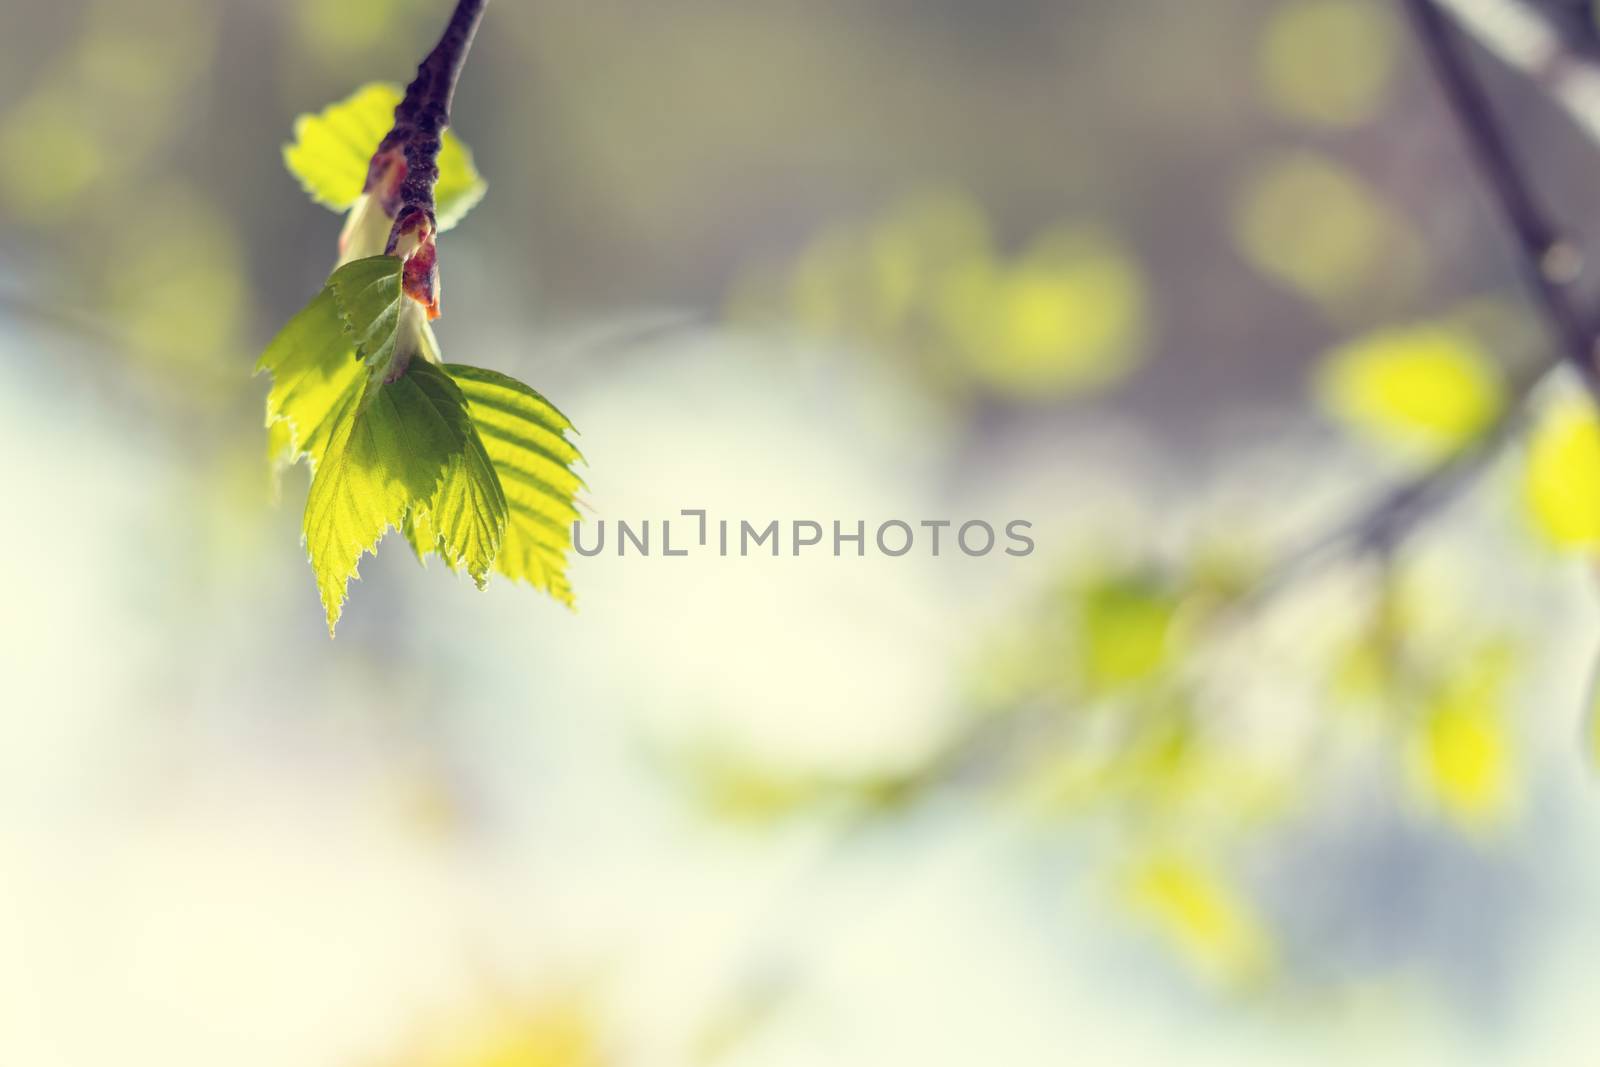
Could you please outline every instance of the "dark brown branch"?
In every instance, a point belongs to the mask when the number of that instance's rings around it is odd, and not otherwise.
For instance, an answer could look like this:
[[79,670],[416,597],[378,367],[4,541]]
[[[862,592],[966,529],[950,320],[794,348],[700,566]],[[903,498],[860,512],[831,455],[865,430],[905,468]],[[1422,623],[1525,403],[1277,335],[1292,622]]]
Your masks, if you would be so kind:
[[434,191],[439,175],[437,161],[444,131],[450,122],[455,87],[486,6],[486,0],[459,0],[443,35],[421,64],[394,112],[394,123],[370,161],[364,192],[373,199],[392,222],[385,248],[386,254],[400,256],[404,261],[403,291],[427,308],[430,318],[439,315],[439,280],[434,237],[437,229]]
[[397,234],[408,210],[424,211],[431,225],[434,219],[434,187],[438,177],[437,159],[444,129],[448,126],[456,84],[485,9],[486,0],[459,0],[451,19],[436,46],[421,63],[400,104],[396,106],[394,126],[379,147],[378,154],[397,148],[403,152],[406,168],[398,190]]

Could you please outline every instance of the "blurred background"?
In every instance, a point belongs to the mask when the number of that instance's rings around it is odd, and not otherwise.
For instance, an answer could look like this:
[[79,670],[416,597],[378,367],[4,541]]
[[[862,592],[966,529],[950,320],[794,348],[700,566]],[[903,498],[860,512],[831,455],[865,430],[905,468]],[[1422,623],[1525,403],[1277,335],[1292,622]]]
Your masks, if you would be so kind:
[[[447,358],[511,372],[550,396],[578,425],[593,519],[658,520],[695,507],[729,519],[1032,521],[1032,556],[573,558],[577,611],[500,580],[481,593],[390,537],[353,586],[337,640],[329,642],[299,535],[306,476],[269,479],[255,356],[328,275],[341,220],[308,201],[280,160],[294,120],[374,80],[405,82],[449,15],[444,0],[65,0],[8,9],[0,36],[0,440],[7,456],[0,584],[0,1063],[334,1067],[509,1067],[1255,1063],[1574,1064],[1597,1043],[1592,964],[1600,947],[1600,824],[1583,718],[1600,629],[1591,579],[1600,497],[1566,472],[1600,471],[1600,430],[1559,375],[1537,386],[1535,428],[1400,545],[1346,554],[1248,597],[1271,561],[1338,525],[1386,486],[1483,439],[1552,354],[1516,283],[1515,260],[1393,4],[1379,0],[713,3],[492,3],[456,97],[455,124],[490,184],[487,200],[441,241]],[[1600,158],[1537,94],[1485,61],[1484,76],[1562,218],[1597,218]]]

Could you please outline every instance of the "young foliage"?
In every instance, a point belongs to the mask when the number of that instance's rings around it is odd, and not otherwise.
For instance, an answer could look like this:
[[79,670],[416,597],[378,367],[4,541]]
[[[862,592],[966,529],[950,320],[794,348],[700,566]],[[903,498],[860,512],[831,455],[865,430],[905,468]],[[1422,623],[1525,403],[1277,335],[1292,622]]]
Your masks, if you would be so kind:
[[1329,413],[1364,435],[1394,448],[1430,456],[1444,455],[1467,444],[1490,425],[1504,405],[1503,389],[1493,361],[1469,334],[1441,326],[1421,325],[1381,331],[1348,343],[1330,353],[1318,376],[1319,399]]
[[270,457],[281,467],[306,459],[314,473],[333,433],[337,417],[361,381],[362,366],[356,358],[353,345],[343,329],[334,291],[331,284],[289,322],[263,353],[256,366],[257,373],[267,371],[274,380],[267,399],[266,422],[269,431],[276,431]]
[[257,365],[275,376],[267,407],[268,425],[285,424],[284,446],[273,458],[284,464],[306,459],[314,471],[304,519],[305,541],[331,630],[338,621],[348,584],[363,552],[372,552],[389,527],[401,529],[420,558],[437,553],[452,570],[464,569],[481,588],[492,568],[513,579],[524,579],[570,606],[574,600],[564,572],[571,524],[578,516],[572,498],[583,482],[570,468],[582,458],[565,436],[571,423],[539,393],[506,375],[462,365],[441,366],[403,348],[408,343],[401,259],[384,256],[356,261],[338,269],[320,294],[272,342]]
[[[317,113],[299,115],[294,124],[295,140],[283,147],[284,163],[314,201],[340,213],[350,210],[363,193],[372,154],[392,125],[395,108],[402,101],[402,90],[390,83],[371,83]],[[451,130],[444,131],[438,158],[439,177],[435,190],[437,226],[440,233],[455,227],[484,197],[488,186],[476,169],[471,152]]]
[[1124,893],[1129,906],[1175,946],[1194,970],[1205,979],[1223,987],[1245,987],[1267,978],[1273,964],[1271,939],[1250,901],[1219,872],[1191,857],[1170,851],[1153,853],[1133,866],[1125,878]]
[[572,424],[538,392],[503,374],[444,362],[430,321],[439,314],[436,234],[457,222],[482,198],[485,186],[464,146],[445,128],[454,81],[484,5],[464,1],[405,93],[389,85],[372,85],[296,124],[296,140],[284,150],[286,165],[317,202],[348,212],[339,265],[319,294],[277,334],[256,365],[274,378],[266,404],[269,454],[279,468],[305,459],[313,474],[304,514],[304,541],[332,634],[362,554],[373,553],[389,528],[400,529],[420,559],[436,553],[452,571],[465,570],[481,589],[491,569],[530,583],[570,606],[574,598],[564,570],[580,480],[571,469],[582,457],[566,436]]
[[388,367],[395,361],[403,296],[401,284],[402,265],[400,259],[390,256],[376,256],[350,263],[338,269],[329,279],[328,288],[333,292],[343,331],[354,344],[356,354],[369,368]]
[[389,527],[399,528],[413,510],[421,512],[437,531],[433,547],[453,568],[464,566],[481,587],[499,546],[506,519],[505,501],[458,389],[438,367],[420,360],[393,382],[369,376],[358,400],[347,407],[309,491],[304,520],[305,542],[332,631],[339,617],[349,578],[357,576],[359,556],[374,549]]
[[1512,674],[1513,661],[1506,650],[1490,646],[1474,649],[1474,653],[1439,680],[1424,702],[1422,723],[1413,758],[1418,784],[1444,815],[1466,831],[1486,832],[1510,816],[1518,794],[1515,754],[1506,712],[1506,690]]
[[512,580],[524,580],[571,606],[574,600],[565,576],[564,560],[571,543],[571,526],[579,516],[572,499],[584,482],[570,469],[582,457],[564,435],[572,424],[539,393],[510,377],[487,370],[451,364],[444,367],[461,390],[505,496],[509,518],[495,569]]
[[1591,549],[1600,543],[1600,422],[1590,405],[1575,397],[1556,404],[1541,417],[1529,440],[1525,476],[1525,492],[1529,511],[1537,531],[1555,547],[1565,549]]

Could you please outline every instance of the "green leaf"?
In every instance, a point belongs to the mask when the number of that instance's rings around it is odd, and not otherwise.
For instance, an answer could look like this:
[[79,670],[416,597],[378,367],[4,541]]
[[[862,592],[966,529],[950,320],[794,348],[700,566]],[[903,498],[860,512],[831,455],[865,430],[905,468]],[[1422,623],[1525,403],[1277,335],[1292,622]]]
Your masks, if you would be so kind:
[[[414,504],[401,528],[421,561],[430,551],[437,552],[453,571],[463,567],[481,589],[499,552],[508,523],[508,504],[499,479],[477,431],[469,421],[462,448],[452,458],[436,491],[427,501]],[[406,376],[417,376],[453,410],[467,411],[467,402],[456,384],[436,365],[418,361]]]
[[1490,645],[1465,650],[1458,669],[1438,680],[1436,689],[1427,699],[1413,746],[1413,763],[1418,785],[1448,818],[1467,830],[1485,831],[1504,821],[1516,805],[1519,789],[1515,740],[1506,713],[1506,692],[1515,663],[1508,649]]
[[1079,604],[1081,673],[1085,682],[1095,691],[1112,691],[1154,679],[1170,661],[1178,636],[1179,600],[1172,590],[1148,575],[1109,575],[1084,589]]
[[1224,986],[1235,987],[1257,983],[1269,975],[1274,963],[1274,944],[1258,910],[1248,898],[1207,862],[1178,851],[1163,849],[1142,857],[1129,869],[1123,888],[1127,904],[1176,948],[1200,976]]
[[330,105],[317,114],[302,114],[294,121],[294,141],[283,148],[284,162],[313,200],[336,211],[347,211],[362,193],[372,155],[393,124],[393,109],[401,94],[392,85],[377,83],[364,86],[345,99]]
[[1319,373],[1319,399],[1330,413],[1353,428],[1390,446],[1431,455],[1447,454],[1474,439],[1494,421],[1504,404],[1502,382],[1492,359],[1469,334],[1433,324],[1407,328],[1385,330],[1357,340],[1331,352]]
[[255,372],[270,371],[273,381],[266,405],[266,424],[269,430],[269,454],[278,465],[287,466],[307,457],[314,472],[333,435],[341,411],[358,392],[364,366],[356,357],[354,345],[345,331],[331,284],[278,333],[258,361]]
[[512,580],[524,580],[571,606],[574,598],[566,576],[566,554],[571,545],[571,524],[580,517],[572,499],[584,483],[570,468],[582,457],[565,435],[572,423],[539,393],[514,379],[493,371],[449,363],[443,368],[460,388],[508,504],[509,519],[495,568]]
[[[372,257],[339,268],[319,295],[274,340],[257,365],[275,376],[268,403],[269,449],[286,463],[308,457],[314,472],[304,518],[306,544],[332,632],[362,552],[372,552],[388,527],[400,527],[420,558],[436,551],[452,570],[465,569],[481,588],[499,553],[509,520],[509,506],[494,465],[474,426],[464,394],[447,373],[414,350],[406,363],[394,363],[399,345],[425,344],[426,338],[401,341],[405,316],[398,258]],[[386,381],[395,366],[404,368],[396,380]]]
[[1600,544],[1600,421],[1586,399],[1576,397],[1563,399],[1541,415],[1528,443],[1524,488],[1527,505],[1536,528],[1555,548],[1589,550]]
[[[399,87],[386,83],[372,83],[315,114],[304,114],[295,119],[295,140],[283,147],[284,162],[313,200],[336,211],[348,211],[362,194],[371,157],[393,124],[393,111],[404,95]],[[452,228],[484,197],[488,185],[477,171],[470,152],[452,130],[444,131],[438,163],[440,174],[435,190],[437,226],[441,232]]]
[[278,466],[288,466],[306,457],[314,471],[333,436],[340,412],[357,397],[365,370],[358,351],[374,366],[386,366],[394,351],[398,332],[401,264],[395,257],[376,257],[348,264],[335,272],[321,292],[279,332],[258,360],[255,372],[269,371],[274,381],[267,400],[266,423],[269,430],[269,455]]
[[392,256],[376,256],[351,262],[336,270],[329,280],[327,288],[333,292],[345,334],[369,368],[386,368],[393,359],[399,334],[401,303],[403,297],[401,284],[402,260]]
[[438,367],[419,359],[392,383],[370,377],[359,401],[347,408],[310,487],[304,518],[306,545],[332,634],[341,612],[349,579],[356,576],[360,555],[373,552],[387,529],[402,526],[412,508],[422,505],[438,530],[436,546],[453,564],[463,562],[480,578],[498,549],[498,533],[505,525],[505,506],[495,507],[494,483],[460,391]]

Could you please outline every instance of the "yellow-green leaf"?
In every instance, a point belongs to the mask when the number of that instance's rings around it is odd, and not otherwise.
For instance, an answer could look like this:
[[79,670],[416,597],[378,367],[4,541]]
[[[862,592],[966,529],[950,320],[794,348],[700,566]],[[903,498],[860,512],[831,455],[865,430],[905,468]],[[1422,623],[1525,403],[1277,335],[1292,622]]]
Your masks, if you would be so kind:
[[269,371],[274,381],[267,397],[266,424],[269,430],[269,454],[276,464],[288,466],[306,457],[314,471],[328,445],[342,409],[358,392],[364,370],[344,329],[331,285],[290,321],[271,342],[256,365],[257,373]]
[[[363,190],[371,157],[393,124],[393,111],[404,95],[399,87],[386,83],[372,83],[315,114],[303,114],[296,119],[293,142],[283,146],[285,164],[315,201],[340,212],[350,210]],[[440,174],[435,190],[437,224],[441,232],[453,228],[484,196],[487,186],[474,165],[470,151],[451,130],[444,131],[438,162]]]
[[1176,597],[1158,582],[1141,575],[1111,575],[1083,590],[1080,602],[1080,669],[1083,681],[1095,692],[1113,690],[1149,680],[1159,672],[1171,656],[1178,605]]
[[443,367],[463,392],[473,421],[504,492],[509,518],[495,568],[514,580],[525,580],[571,606],[572,592],[566,577],[566,555],[571,543],[571,525],[579,516],[572,499],[584,483],[571,469],[582,457],[565,435],[572,423],[540,394],[505,374],[451,363]]
[[329,280],[328,289],[332,291],[345,334],[367,366],[371,368],[386,368],[393,359],[399,335],[402,292],[401,284],[402,262],[397,256],[375,256],[349,263],[336,270]]
[[[463,447],[453,455],[436,492],[425,502],[415,503],[402,528],[421,560],[430,551],[436,552],[453,571],[464,567],[481,589],[501,547],[508,522],[508,503],[499,479],[475,427],[469,426]],[[457,386],[441,369],[430,363],[417,363],[408,373],[429,381],[429,390],[443,396],[450,409],[466,410],[466,401]]]
[[1504,403],[1503,388],[1495,364],[1470,335],[1441,326],[1423,325],[1382,331],[1344,345],[1328,354],[1319,374],[1318,395],[1326,411],[1355,430],[1393,447],[1433,455],[1451,452],[1477,437],[1496,419]]
[[322,291],[278,333],[258,361],[255,372],[269,371],[274,381],[267,400],[266,423],[269,430],[269,456],[277,466],[288,466],[306,457],[314,471],[330,442],[342,411],[359,396],[365,366],[386,366],[395,349],[399,320],[401,261],[392,257],[375,257],[350,263],[336,271]]
[[449,549],[452,559],[468,557],[470,567],[483,537],[490,559],[498,546],[492,544],[496,525],[504,526],[504,511],[485,507],[486,516],[450,517],[477,505],[483,482],[475,478],[474,433],[463,397],[445,374],[432,364],[418,360],[393,383],[370,377],[359,401],[347,407],[309,490],[304,519],[306,545],[332,633],[341,612],[349,578],[356,577],[360,555],[373,551],[388,528],[400,526],[415,503],[428,502],[429,517],[438,517],[439,547]]
[[1222,985],[1235,986],[1258,980],[1272,968],[1273,945],[1251,902],[1226,881],[1220,873],[1182,854],[1161,852],[1143,859],[1129,872],[1125,888],[1128,903],[1169,940],[1200,976]]
[[1564,548],[1591,548],[1600,544],[1600,423],[1588,401],[1576,398],[1563,400],[1544,413],[1530,438],[1525,473],[1525,498],[1535,526],[1553,545]]
[[1492,648],[1476,651],[1457,676],[1445,680],[1426,708],[1421,731],[1415,740],[1414,757],[1419,783],[1447,817],[1467,830],[1482,831],[1493,828],[1509,815],[1517,799],[1516,759],[1505,707],[1505,690],[1509,675],[1510,657]]

